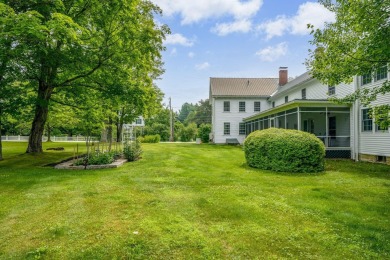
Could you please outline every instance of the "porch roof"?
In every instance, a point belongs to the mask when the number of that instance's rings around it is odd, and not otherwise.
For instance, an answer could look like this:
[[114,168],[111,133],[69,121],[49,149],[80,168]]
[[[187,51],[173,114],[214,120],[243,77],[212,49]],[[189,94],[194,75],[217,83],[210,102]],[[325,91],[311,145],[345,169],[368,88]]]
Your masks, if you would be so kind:
[[291,109],[301,107],[335,107],[348,108],[351,106],[348,104],[338,104],[331,101],[325,99],[323,100],[315,99],[311,100],[307,99],[296,99],[278,106],[261,112],[249,117],[243,119],[244,123],[245,122],[271,115],[277,113],[285,111]]

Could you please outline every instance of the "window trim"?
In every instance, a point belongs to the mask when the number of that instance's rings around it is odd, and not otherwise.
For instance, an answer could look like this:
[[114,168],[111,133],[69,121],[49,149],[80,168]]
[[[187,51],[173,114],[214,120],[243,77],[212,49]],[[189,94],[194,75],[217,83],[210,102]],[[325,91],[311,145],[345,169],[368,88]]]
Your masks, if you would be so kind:
[[[239,112],[246,112],[246,102],[244,101],[239,101]],[[244,107],[241,106],[242,104],[243,106]]]
[[[373,130],[373,119],[369,117],[369,113],[370,109],[368,108],[362,108],[361,111],[361,131],[364,132],[372,132]],[[364,124],[367,122],[369,124]]]
[[[254,101],[254,112],[261,112],[261,102],[259,101]],[[257,111],[257,106],[256,105],[258,102],[258,109]]]
[[366,85],[372,83],[372,73],[368,73],[361,76],[361,86]]
[[301,90],[301,96],[304,101],[306,98],[306,88],[305,88]]
[[246,124],[242,122],[240,122],[239,125],[239,135],[246,135]]
[[336,88],[333,84],[333,87],[332,85],[328,85],[328,95],[331,96],[336,94]]
[[231,130],[230,126],[230,122],[224,122],[224,135],[230,135]]
[[230,101],[224,101],[223,104],[223,112],[230,112]]
[[[377,70],[376,69],[375,76],[375,81],[377,81],[384,80],[388,78],[388,70],[387,65],[385,65],[381,67]],[[382,76],[382,78],[378,78],[378,75],[382,75],[381,73],[384,68],[383,78]]]

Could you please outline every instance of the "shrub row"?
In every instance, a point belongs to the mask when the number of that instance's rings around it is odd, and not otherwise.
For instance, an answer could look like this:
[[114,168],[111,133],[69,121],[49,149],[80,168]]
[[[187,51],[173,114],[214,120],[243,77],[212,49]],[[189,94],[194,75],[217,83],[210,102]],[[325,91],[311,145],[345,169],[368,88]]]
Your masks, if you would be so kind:
[[317,137],[312,134],[303,131],[272,128],[253,132],[245,139],[244,146],[245,155],[248,165],[252,167],[269,170],[287,172],[319,172],[324,170],[325,146]]
[[142,137],[143,136],[138,137],[137,140],[142,143],[159,143],[161,139],[160,135],[158,134],[154,135],[146,135]]

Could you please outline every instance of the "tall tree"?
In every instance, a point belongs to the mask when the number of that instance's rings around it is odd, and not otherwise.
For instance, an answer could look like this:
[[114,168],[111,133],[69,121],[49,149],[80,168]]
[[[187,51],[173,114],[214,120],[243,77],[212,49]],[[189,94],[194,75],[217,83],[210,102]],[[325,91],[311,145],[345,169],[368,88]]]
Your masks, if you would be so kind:
[[193,103],[186,103],[188,102],[184,103],[179,111],[178,120],[183,123],[185,122],[189,114],[193,111],[195,111],[195,105],[191,104]]
[[188,115],[186,124],[192,123],[196,123],[198,127],[202,124],[211,124],[211,114],[212,116],[211,106],[208,99],[204,100],[200,100],[195,106],[195,110]]
[[[147,77],[161,73],[161,60],[162,42],[168,30],[165,26],[159,27],[154,21],[154,14],[161,11],[149,1],[143,0],[109,0],[105,1],[93,0],[65,1],[66,0],[46,1],[27,0],[23,1],[1,0],[6,8],[10,8],[15,14],[14,20],[7,20],[7,26],[13,27],[9,34],[15,37],[12,42],[12,46],[23,46],[19,54],[13,61],[18,64],[24,78],[36,84],[37,95],[35,107],[35,115],[32,126],[27,152],[42,152],[42,136],[48,115],[50,101],[57,91],[70,91],[75,92],[91,81],[95,73],[101,70],[109,71],[114,75],[132,75],[136,72]],[[112,85],[100,85],[98,91],[106,91]],[[21,33],[28,30],[29,35]]]
[[[390,55],[390,46],[389,42],[390,32],[390,26],[389,22],[390,12],[390,0],[366,0],[362,1],[340,0],[320,0],[319,2],[336,14],[336,22],[328,24],[321,30],[312,30],[313,40],[310,42],[317,48],[310,51],[310,56],[306,63],[315,78],[329,85],[336,85],[342,82],[351,82],[354,75],[370,75],[375,72],[387,67],[386,71],[389,71]],[[390,105],[388,104],[377,106],[372,105],[372,101],[376,100],[377,96],[385,94],[390,92],[390,85],[388,79],[379,86],[374,88],[362,88],[354,93],[341,100],[343,102],[352,102],[356,100],[361,100],[362,104],[373,108],[373,115],[383,128],[390,127]]]

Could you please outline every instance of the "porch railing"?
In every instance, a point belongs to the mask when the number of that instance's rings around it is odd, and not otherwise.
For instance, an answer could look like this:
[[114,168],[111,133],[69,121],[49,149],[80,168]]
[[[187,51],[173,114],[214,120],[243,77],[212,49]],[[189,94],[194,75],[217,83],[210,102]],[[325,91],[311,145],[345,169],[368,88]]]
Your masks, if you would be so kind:
[[325,145],[327,147],[343,147],[347,148],[351,147],[351,140],[350,136],[317,136]]

